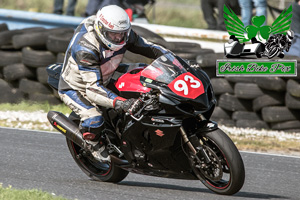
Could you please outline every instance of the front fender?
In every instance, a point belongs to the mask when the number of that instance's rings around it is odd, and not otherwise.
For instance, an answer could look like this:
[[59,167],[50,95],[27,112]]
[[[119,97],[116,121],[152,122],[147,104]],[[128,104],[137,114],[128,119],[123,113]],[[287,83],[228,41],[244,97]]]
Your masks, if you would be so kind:
[[197,131],[196,130],[196,135],[198,136],[202,135],[202,133],[210,132],[218,129],[218,124],[214,121],[208,120],[204,120],[200,122],[198,126],[199,127]]

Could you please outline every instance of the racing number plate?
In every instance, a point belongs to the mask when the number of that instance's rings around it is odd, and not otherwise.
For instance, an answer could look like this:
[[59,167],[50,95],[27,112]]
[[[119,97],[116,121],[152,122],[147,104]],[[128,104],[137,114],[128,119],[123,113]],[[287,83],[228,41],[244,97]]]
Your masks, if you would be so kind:
[[168,86],[174,93],[180,96],[187,98],[195,99],[196,98],[202,94],[204,93],[204,87],[201,81],[191,73],[187,72],[187,73],[182,74],[172,81]]

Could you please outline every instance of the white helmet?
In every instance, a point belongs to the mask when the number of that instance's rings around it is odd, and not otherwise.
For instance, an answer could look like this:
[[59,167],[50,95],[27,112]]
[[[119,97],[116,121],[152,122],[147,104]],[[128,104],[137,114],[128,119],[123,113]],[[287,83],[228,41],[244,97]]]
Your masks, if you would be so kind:
[[286,33],[286,35],[289,41],[292,41],[294,37],[294,32],[292,30],[288,30]]
[[97,12],[96,17],[95,24],[94,24],[96,32],[102,42],[110,49],[114,51],[118,51],[120,49],[125,45],[128,40],[131,28],[131,25],[129,17],[125,11],[124,9],[115,5],[111,5],[103,7],[100,11]]

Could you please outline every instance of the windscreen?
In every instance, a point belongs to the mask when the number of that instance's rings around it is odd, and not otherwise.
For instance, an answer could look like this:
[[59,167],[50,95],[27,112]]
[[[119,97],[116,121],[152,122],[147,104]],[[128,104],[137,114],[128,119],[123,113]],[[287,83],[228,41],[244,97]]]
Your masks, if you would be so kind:
[[141,76],[146,77],[145,82],[151,83],[155,85],[155,83],[146,79],[150,79],[155,81],[166,84],[170,90],[179,96],[187,98],[194,99],[203,94],[205,91],[201,80],[191,73],[187,71],[177,59],[171,54],[165,54],[154,61],[147,67],[141,72]]
[[186,70],[181,64],[171,53],[163,55],[154,61],[142,71],[141,76],[163,83],[168,84],[170,83],[180,75],[187,72]]

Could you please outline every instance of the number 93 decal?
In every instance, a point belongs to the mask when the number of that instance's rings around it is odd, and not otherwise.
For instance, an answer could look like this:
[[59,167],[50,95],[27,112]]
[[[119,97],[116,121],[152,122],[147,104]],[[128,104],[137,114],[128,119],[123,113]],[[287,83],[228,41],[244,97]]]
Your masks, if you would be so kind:
[[174,93],[180,96],[193,99],[197,98],[199,96],[204,93],[204,88],[202,83],[198,78],[191,74],[192,73],[187,72],[179,76],[171,82],[168,86]]

